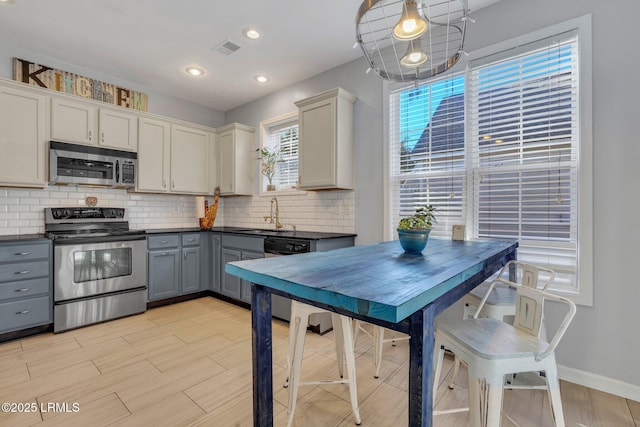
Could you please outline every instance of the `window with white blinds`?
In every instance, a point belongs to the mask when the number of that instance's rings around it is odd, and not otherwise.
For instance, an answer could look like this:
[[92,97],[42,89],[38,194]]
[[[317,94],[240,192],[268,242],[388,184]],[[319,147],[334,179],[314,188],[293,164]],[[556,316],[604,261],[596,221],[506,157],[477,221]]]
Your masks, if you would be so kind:
[[[261,123],[262,137],[262,146],[267,147],[271,150],[279,149],[282,160],[277,163],[275,174],[271,182],[276,186],[276,191],[296,190],[298,179],[298,159],[299,155],[298,136],[298,121],[297,114],[289,114],[289,115],[266,121]],[[266,191],[268,182],[264,176],[262,176],[262,191]]]
[[466,224],[468,238],[496,238],[519,240],[518,259],[548,267],[556,271],[555,289],[579,295],[578,278],[580,226],[579,216],[580,82],[578,30],[559,34],[471,61],[466,72],[390,93],[390,150],[389,157],[390,231],[393,238],[399,218],[410,215],[419,207],[429,203],[436,206],[438,223],[432,231],[432,236],[450,237],[452,224]]

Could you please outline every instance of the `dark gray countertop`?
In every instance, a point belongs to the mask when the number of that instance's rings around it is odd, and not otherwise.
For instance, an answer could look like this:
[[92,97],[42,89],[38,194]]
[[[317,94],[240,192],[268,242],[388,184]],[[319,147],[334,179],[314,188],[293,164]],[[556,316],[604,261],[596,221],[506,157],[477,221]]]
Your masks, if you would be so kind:
[[276,231],[272,229],[260,229],[236,227],[214,227],[209,231],[236,234],[270,237],[277,237],[296,238],[308,240],[317,240],[348,237],[355,237],[357,234],[349,233],[337,233],[287,230],[285,231]]
[[151,229],[147,229],[145,230],[147,234],[158,234],[177,233],[198,232],[202,231],[206,231],[207,230],[202,230],[198,227],[187,227],[183,228],[169,228]]
[[0,235],[0,242],[9,242],[24,241],[43,240],[47,240],[46,234],[25,234],[23,235]]

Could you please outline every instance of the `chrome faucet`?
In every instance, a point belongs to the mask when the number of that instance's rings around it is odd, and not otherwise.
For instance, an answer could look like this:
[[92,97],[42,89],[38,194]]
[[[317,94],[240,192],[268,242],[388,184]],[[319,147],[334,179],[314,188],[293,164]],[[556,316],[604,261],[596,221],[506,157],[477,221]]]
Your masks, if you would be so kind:
[[[269,223],[275,224],[275,230],[277,231],[283,228],[285,226],[279,222],[279,209],[277,197],[273,197],[270,202],[270,213],[268,216],[264,216],[265,221],[269,220]],[[274,202],[275,204],[275,218],[274,215]]]

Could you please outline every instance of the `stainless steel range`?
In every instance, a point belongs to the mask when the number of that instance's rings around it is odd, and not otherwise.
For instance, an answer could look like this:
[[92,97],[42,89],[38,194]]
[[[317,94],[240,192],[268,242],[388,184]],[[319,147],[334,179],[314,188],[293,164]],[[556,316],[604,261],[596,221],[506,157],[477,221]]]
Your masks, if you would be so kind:
[[53,239],[54,253],[54,332],[58,332],[146,311],[147,293],[147,260],[146,235],[144,231],[130,230],[124,208],[75,208],[45,208],[45,230],[49,238]]

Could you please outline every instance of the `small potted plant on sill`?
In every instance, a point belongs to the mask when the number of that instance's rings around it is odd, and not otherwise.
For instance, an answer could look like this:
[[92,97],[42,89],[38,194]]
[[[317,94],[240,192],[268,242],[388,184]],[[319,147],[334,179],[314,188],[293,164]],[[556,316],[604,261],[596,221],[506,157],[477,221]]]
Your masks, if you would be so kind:
[[258,159],[262,161],[261,172],[268,180],[267,191],[275,191],[275,186],[272,182],[274,175],[275,175],[277,163],[283,161],[280,149],[276,148],[272,150],[266,147],[255,149],[258,153]]
[[421,253],[426,246],[429,234],[431,230],[432,224],[437,222],[435,216],[434,211],[437,209],[431,205],[426,205],[417,209],[413,216],[402,218],[399,222],[397,229],[398,236],[402,247],[407,253]]

